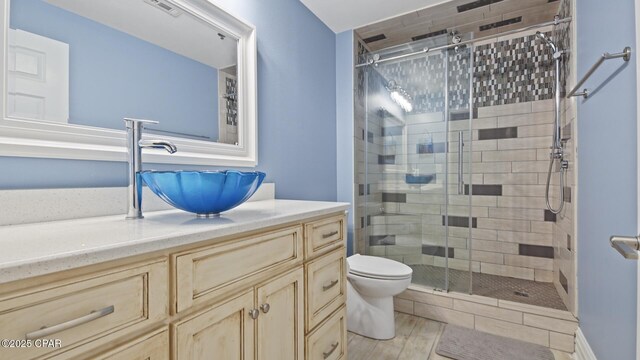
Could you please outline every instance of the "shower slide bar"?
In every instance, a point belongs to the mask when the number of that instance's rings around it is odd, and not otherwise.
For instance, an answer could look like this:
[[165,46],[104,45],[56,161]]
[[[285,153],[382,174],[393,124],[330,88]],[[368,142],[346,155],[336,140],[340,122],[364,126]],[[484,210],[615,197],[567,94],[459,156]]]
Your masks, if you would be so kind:
[[535,29],[552,25],[557,25],[572,22],[572,17],[567,17],[560,19],[557,15],[552,22],[550,21],[529,26],[504,32],[496,35],[492,35],[468,40],[457,43],[430,48],[427,47],[421,50],[405,54],[375,60],[372,58],[368,59],[365,63],[356,64],[355,67],[357,68],[380,63],[411,57],[422,54],[425,54],[429,52],[449,49],[459,47],[464,45],[489,39],[493,39],[521,32]]
[[628,46],[623,49],[623,52],[611,54],[607,52],[603,53],[599,59],[596,62],[587,72],[571,91],[565,96],[568,98],[576,96],[582,96],[586,99],[589,95],[589,92],[586,88],[581,91],[583,92],[576,92],[587,80],[602,64],[606,60],[621,58],[627,63],[631,58],[631,47]]

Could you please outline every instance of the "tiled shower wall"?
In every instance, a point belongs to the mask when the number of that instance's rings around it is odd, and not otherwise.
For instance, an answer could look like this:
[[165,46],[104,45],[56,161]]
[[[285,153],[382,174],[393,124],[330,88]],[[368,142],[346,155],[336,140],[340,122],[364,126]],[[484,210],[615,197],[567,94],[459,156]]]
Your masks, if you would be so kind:
[[[415,110],[406,116],[394,116],[375,105],[381,93],[368,93],[369,101],[365,103],[364,70],[356,71],[356,187],[359,191],[356,212],[356,251],[385,256],[409,263],[445,266],[445,239],[444,214],[448,214],[449,231],[448,266],[467,271],[470,257],[473,271],[547,282],[555,282],[561,290],[572,288],[573,263],[558,245],[560,233],[572,237],[571,204],[562,214],[555,216],[546,210],[544,196],[546,177],[553,126],[553,70],[550,53],[528,32],[475,44],[472,62],[467,49],[449,52],[447,67],[449,71],[448,103],[451,114],[448,134],[444,122],[444,53],[387,65],[381,64],[374,71],[388,80],[394,79],[413,95]],[[465,155],[465,173],[473,172],[472,189],[474,193],[471,224],[473,233],[472,250],[470,255],[468,236],[468,197],[456,193],[458,131],[463,131],[466,140],[473,136],[473,150],[470,156]],[[449,179],[449,198],[445,208],[444,181],[446,171]],[[469,119],[468,100],[472,89],[474,97],[473,117]],[[472,88],[467,74],[472,63],[474,67]],[[357,44],[358,53],[367,53],[363,44]],[[418,184],[407,184],[407,173]],[[570,298],[561,294],[570,309]],[[450,141],[447,155],[446,142]],[[570,170],[568,179],[574,176]]]
[[[562,135],[565,145],[565,158],[570,163],[565,180],[565,203],[563,211],[559,214],[553,228],[553,235],[555,251],[554,258],[554,284],[560,296],[570,311],[577,315],[576,260],[575,211],[575,195],[577,191],[575,151],[576,119],[576,98],[566,99],[563,95],[561,103],[561,115]],[[565,95],[575,82],[574,64],[572,35],[574,30],[574,22],[558,26],[554,32],[554,37],[563,49],[570,49],[564,55],[562,60],[561,77]],[[575,13],[573,9],[574,2],[570,0],[561,0],[559,15],[562,19]],[[555,206],[557,206],[559,199],[559,180],[558,175],[554,174],[553,179]]]

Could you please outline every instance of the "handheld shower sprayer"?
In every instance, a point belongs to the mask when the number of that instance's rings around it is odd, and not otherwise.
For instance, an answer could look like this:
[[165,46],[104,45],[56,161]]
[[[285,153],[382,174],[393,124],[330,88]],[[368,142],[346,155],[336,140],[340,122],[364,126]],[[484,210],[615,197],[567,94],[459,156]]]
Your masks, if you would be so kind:
[[[564,159],[564,150],[561,138],[560,118],[561,116],[561,94],[560,73],[561,59],[564,52],[558,49],[557,45],[544,34],[538,31],[535,36],[540,41],[541,41],[553,51],[553,59],[555,70],[555,86],[554,90],[555,94],[554,109],[554,127],[549,166],[547,176],[545,198],[547,207],[552,213],[557,214],[563,210],[564,204],[564,180],[566,171],[568,167],[568,161]],[[550,196],[550,189],[551,177],[553,166],[557,160],[560,166],[560,186],[559,190],[560,204],[557,209],[551,205]]]

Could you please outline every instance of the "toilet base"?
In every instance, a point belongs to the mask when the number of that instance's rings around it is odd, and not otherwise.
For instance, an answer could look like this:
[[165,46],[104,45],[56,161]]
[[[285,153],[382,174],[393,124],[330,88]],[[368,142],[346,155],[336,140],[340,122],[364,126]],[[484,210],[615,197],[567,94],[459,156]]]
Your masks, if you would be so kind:
[[356,291],[351,283],[347,280],[347,327],[348,331],[367,337],[380,340],[387,340],[395,337],[395,328],[394,315],[393,296],[379,297],[369,297],[363,296]]

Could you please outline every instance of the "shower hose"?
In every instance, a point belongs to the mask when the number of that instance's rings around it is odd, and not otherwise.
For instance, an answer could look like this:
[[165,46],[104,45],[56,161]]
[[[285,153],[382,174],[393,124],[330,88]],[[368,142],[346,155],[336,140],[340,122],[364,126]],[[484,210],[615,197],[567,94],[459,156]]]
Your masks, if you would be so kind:
[[550,197],[550,184],[551,176],[553,165],[556,159],[551,155],[550,159],[547,177],[545,198],[547,207],[553,214],[558,214],[563,210],[564,202],[564,174],[566,170],[565,168],[561,166],[560,173],[560,203],[559,208],[555,209],[551,206]]

